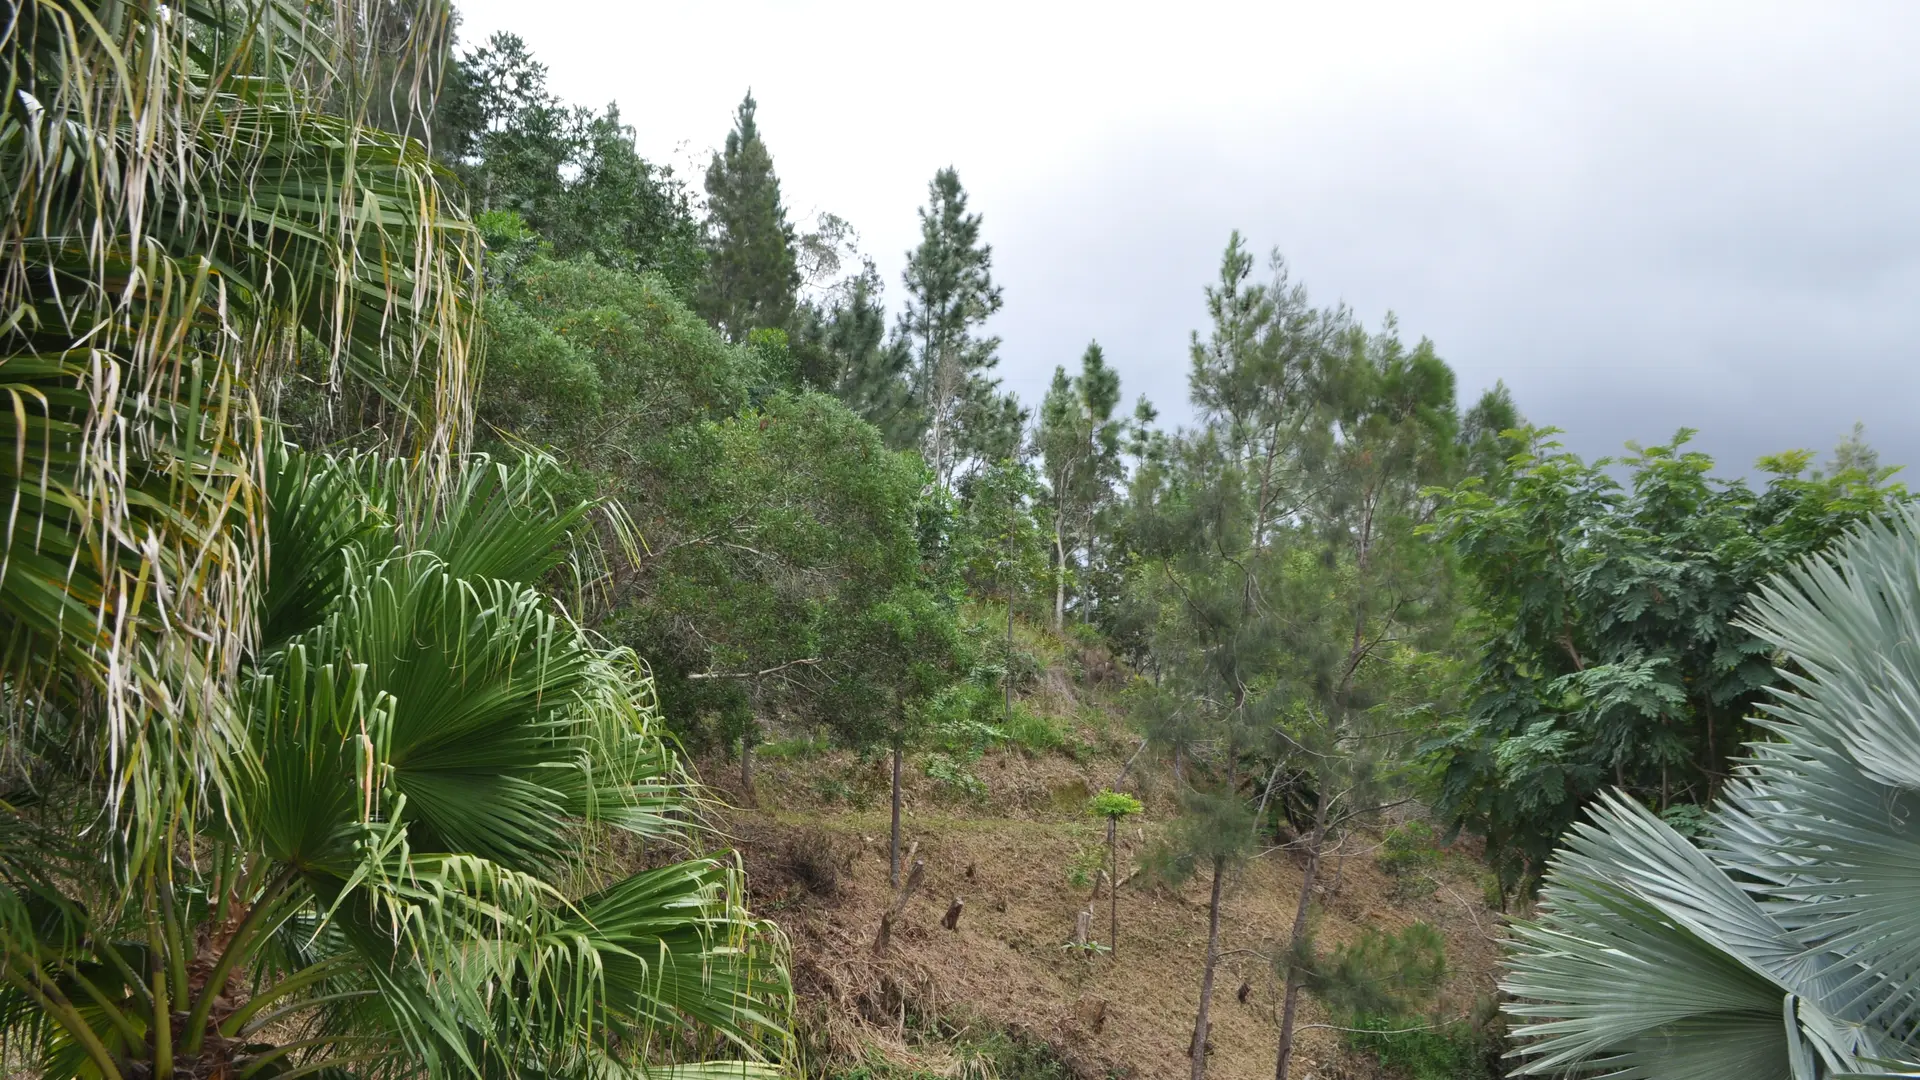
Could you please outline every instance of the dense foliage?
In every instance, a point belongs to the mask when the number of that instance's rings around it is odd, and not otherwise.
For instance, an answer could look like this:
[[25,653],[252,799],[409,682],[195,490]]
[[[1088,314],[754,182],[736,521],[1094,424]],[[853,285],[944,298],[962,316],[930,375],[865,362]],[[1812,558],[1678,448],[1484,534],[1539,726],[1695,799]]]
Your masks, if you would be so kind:
[[[1482,1067],[1490,1001],[1468,1018],[1435,997],[1445,957],[1424,925],[1315,950],[1317,878],[1387,806],[1429,800],[1444,826],[1481,837],[1505,895],[1549,872],[1544,920],[1525,932],[1511,985],[1542,1071],[1820,1076],[1914,1055],[1904,801],[1915,784],[1906,694],[1916,525],[1907,492],[1855,434],[1821,470],[1803,450],[1762,460],[1762,480],[1719,479],[1687,437],[1589,464],[1526,423],[1503,385],[1465,405],[1435,344],[1313,301],[1285,264],[1230,236],[1188,353],[1191,424],[1169,430],[1092,342],[1030,411],[1000,386],[993,245],[954,167],[932,176],[895,301],[844,218],[791,221],[755,97],[744,97],[696,192],[641,154],[618,110],[569,106],[512,34],[450,52],[450,11],[430,3],[129,4],[31,0],[0,39],[16,94],[0,136],[9,202],[3,340],[16,430],[0,584],[4,743],[0,758],[0,1060],[55,1077],[570,1075],[770,1075],[795,1064],[781,936],[749,911],[736,861],[711,853],[682,750],[738,764],[742,798],[754,799],[754,751],[772,736],[836,742],[891,766],[891,881],[902,887],[903,771],[918,753],[937,781],[978,794],[967,765],[994,739],[1051,747],[1014,695],[1037,671],[1014,631],[1118,658],[1145,771],[1159,755],[1180,810],[1144,858],[1162,882],[1203,875],[1212,893],[1190,1067],[1203,1078],[1225,894],[1248,859],[1290,858],[1302,873],[1291,924],[1262,931],[1280,993],[1275,1075],[1288,1077],[1301,995],[1310,992],[1385,1064],[1423,1076]],[[1116,789],[1087,807],[1105,825],[1110,939],[1118,936],[1119,825],[1144,803]],[[1388,833],[1382,864],[1410,880],[1440,856],[1418,822]],[[1032,1044],[1002,1038],[988,1059],[1041,1076],[1066,1068]]]
[[1648,802],[1684,828],[1727,782],[1735,749],[1755,735],[1750,718],[1777,682],[1771,647],[1735,621],[1752,590],[1767,577],[1830,545],[1847,527],[1907,501],[1905,488],[1888,480],[1893,470],[1852,463],[1809,475],[1806,453],[1782,454],[1762,462],[1768,480],[1758,491],[1743,480],[1713,480],[1711,458],[1686,447],[1686,431],[1667,445],[1639,448],[1621,462],[1625,484],[1610,472],[1611,461],[1588,463],[1559,449],[1548,431],[1527,429],[1506,470],[1449,491],[1434,528],[1473,579],[1482,646],[1468,713],[1429,748],[1441,771],[1438,810],[1448,821],[1485,836],[1490,856],[1509,883],[1538,872],[1562,834],[1604,789],[1617,789]]
[[1910,512],[1856,529],[1826,558],[1808,559],[1762,584],[1743,627],[1779,652],[1790,690],[1764,706],[1766,739],[1750,744],[1752,764],[1728,784],[1696,843],[1625,794],[1610,794],[1550,864],[1540,919],[1521,926],[1506,986],[1527,1054],[1522,1073],[1541,1075],[1673,1075],[1801,1080],[1846,1074],[1909,1075],[1920,1060],[1920,957],[1912,900],[1920,858],[1916,792],[1920,792],[1920,744],[1912,718],[1920,708],[1914,600],[1920,590],[1920,520]]

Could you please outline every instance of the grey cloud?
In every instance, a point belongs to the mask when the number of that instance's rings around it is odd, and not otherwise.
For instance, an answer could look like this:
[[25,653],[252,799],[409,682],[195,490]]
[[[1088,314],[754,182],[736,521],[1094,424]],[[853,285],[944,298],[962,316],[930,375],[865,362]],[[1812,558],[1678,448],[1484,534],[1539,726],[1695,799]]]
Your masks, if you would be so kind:
[[1229,228],[1240,227],[1257,247],[1277,243],[1321,301],[1347,300],[1371,323],[1392,308],[1408,335],[1431,337],[1460,373],[1463,398],[1504,378],[1532,421],[1565,427],[1569,446],[1590,456],[1617,452],[1625,440],[1661,441],[1683,424],[1734,474],[1763,454],[1799,445],[1823,451],[1860,419],[1888,461],[1920,463],[1914,346],[1920,332],[1920,70],[1907,59],[1920,39],[1920,9],[1881,7],[1882,20],[1826,18],[1807,8],[1785,26],[1725,25],[1718,34],[1647,43],[1621,30],[1597,38],[1568,32],[1468,85],[1335,104],[1332,114],[1309,100],[1266,111],[1264,124],[1234,132],[1176,129],[1130,133],[1048,189],[1023,191],[988,218],[1009,302],[999,322],[1009,383],[1034,402],[1055,362],[1072,365],[1088,337],[1099,337],[1134,393],[1145,391],[1171,419],[1185,418],[1186,336],[1204,320],[1201,297]]

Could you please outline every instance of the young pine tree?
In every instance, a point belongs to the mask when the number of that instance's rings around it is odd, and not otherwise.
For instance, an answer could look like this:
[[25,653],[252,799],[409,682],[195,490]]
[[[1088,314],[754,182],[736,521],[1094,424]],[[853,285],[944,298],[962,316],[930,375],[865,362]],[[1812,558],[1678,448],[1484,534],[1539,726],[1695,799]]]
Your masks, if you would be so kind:
[[697,308],[733,341],[744,342],[755,329],[787,329],[793,318],[800,278],[795,251],[795,232],[787,219],[771,157],[755,121],[756,103],[750,91],[741,103],[723,150],[714,155],[705,178],[709,218],[709,273],[698,298]]
[[981,241],[981,215],[967,211],[967,196],[954,168],[941,169],[929,185],[929,204],[920,210],[922,242],[909,255],[904,277],[908,300],[895,330],[911,355],[910,386],[923,426],[923,451],[940,491],[951,491],[964,452],[1002,439],[1012,416],[997,381],[986,374],[997,365],[998,338],[980,335],[981,327],[1002,305],[1001,291],[991,276],[992,249]]
[[1074,556],[1084,545],[1091,563],[1096,515],[1113,499],[1115,483],[1122,477],[1121,446],[1125,424],[1113,418],[1120,396],[1119,374],[1106,365],[1098,343],[1090,343],[1082,358],[1081,373],[1071,378],[1058,366],[1042,407],[1037,439],[1049,492],[1054,552],[1054,589],[1053,622],[1056,630],[1063,628],[1069,575]]

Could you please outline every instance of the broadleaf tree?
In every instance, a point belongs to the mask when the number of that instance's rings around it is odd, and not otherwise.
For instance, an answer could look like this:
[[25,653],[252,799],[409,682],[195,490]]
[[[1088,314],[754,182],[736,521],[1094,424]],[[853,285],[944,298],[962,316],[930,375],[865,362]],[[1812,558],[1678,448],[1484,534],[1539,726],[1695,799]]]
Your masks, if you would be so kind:
[[1622,461],[1626,484],[1614,479],[1608,459],[1588,463],[1558,446],[1550,429],[1526,429],[1513,434],[1521,447],[1501,474],[1467,480],[1447,494],[1436,526],[1476,585],[1480,662],[1467,715],[1429,744],[1428,757],[1439,771],[1439,811],[1450,824],[1486,836],[1489,857],[1510,888],[1540,872],[1559,837],[1604,789],[1617,787],[1666,811],[1708,804],[1730,780],[1737,747],[1755,733],[1749,719],[1778,684],[1769,645],[1734,619],[1752,588],[1769,575],[1824,549],[1852,525],[1908,501],[1891,469],[1852,467],[1816,475],[1804,450],[1762,459],[1765,486],[1712,478],[1712,458],[1689,447],[1686,430],[1668,444],[1636,448]]

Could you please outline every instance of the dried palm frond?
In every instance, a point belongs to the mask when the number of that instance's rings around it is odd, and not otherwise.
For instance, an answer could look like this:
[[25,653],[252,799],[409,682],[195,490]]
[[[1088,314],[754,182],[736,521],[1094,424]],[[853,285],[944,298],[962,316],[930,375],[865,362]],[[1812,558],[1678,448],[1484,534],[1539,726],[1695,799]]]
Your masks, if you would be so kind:
[[[158,0],[20,0],[0,26],[6,81],[0,128],[0,189],[7,203],[0,253],[0,402],[13,420],[0,493],[0,678],[9,694],[7,745],[53,736],[93,765],[105,807],[142,846],[253,766],[228,700],[238,662],[255,637],[253,598],[265,560],[260,489],[267,445],[255,390],[275,367],[320,357],[323,379],[366,383],[408,424],[407,451],[424,488],[443,482],[467,413],[477,240],[447,206],[439,172],[420,143],[365,122],[376,102],[389,118],[430,82],[449,18],[444,3]],[[379,75],[406,70],[404,92]]]

